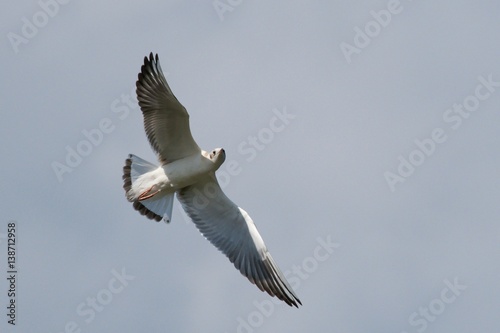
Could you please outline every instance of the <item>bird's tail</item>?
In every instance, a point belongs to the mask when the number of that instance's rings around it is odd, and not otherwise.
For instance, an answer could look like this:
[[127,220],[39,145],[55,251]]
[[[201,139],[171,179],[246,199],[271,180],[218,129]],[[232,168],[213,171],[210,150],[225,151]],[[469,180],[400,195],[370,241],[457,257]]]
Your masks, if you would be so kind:
[[153,164],[134,155],[130,154],[128,158],[126,159],[122,177],[124,182],[123,186],[128,200],[133,203],[133,206],[140,214],[156,221],[161,221],[163,217],[166,222],[170,222],[173,206],[174,193],[161,194],[155,195],[147,199],[140,199],[141,189],[144,182],[142,176],[159,168]]

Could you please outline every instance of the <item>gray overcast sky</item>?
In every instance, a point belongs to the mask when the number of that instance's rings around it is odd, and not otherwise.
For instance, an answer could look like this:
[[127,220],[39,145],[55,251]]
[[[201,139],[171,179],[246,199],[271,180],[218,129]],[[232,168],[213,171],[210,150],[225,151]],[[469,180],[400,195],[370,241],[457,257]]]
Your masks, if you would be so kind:
[[[0,268],[1,332],[336,332],[341,333],[498,332],[500,257],[500,155],[500,45],[498,41],[500,5],[495,1],[260,1],[145,1],[137,2],[40,0],[2,3],[1,8],[1,120]],[[218,175],[229,197],[250,213],[275,260],[288,277],[304,305],[298,310],[278,303],[249,283],[192,225],[176,200],[171,224],[155,223],[139,215],[124,198],[121,179],[123,163],[129,152],[155,162],[143,129],[142,115],[135,101],[134,85],[145,55],[157,51],[171,88],[190,113],[192,134],[204,150],[224,146],[228,156]],[[8,324],[7,237],[8,222],[17,225],[16,327]]]

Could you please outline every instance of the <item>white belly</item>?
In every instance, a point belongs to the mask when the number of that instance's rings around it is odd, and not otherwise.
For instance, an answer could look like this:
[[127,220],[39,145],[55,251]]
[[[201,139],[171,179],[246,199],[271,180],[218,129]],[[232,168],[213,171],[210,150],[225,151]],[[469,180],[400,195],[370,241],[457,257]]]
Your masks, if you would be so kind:
[[208,173],[216,171],[217,167],[211,160],[203,155],[204,151],[202,154],[192,155],[180,160],[164,165],[152,170],[139,175],[136,174],[144,171],[134,168],[134,164],[132,164],[132,184],[131,188],[127,193],[127,197],[129,201],[136,201],[141,195],[149,198],[158,198],[175,192],[185,187],[196,183],[200,178]]
[[155,185],[163,192],[172,193],[184,187],[194,184],[202,176],[212,171],[213,163],[212,163],[200,154],[187,157],[159,167],[159,168],[143,175],[137,180],[144,184],[140,187],[148,188]]

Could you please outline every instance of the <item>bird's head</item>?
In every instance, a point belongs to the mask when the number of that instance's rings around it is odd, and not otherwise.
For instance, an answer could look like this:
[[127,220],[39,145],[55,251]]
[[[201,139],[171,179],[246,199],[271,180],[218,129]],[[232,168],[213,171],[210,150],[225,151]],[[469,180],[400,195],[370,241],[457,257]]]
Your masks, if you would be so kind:
[[210,160],[216,165],[216,169],[218,169],[222,164],[225,160],[226,156],[225,152],[223,148],[217,148],[213,150],[212,150],[209,155]]

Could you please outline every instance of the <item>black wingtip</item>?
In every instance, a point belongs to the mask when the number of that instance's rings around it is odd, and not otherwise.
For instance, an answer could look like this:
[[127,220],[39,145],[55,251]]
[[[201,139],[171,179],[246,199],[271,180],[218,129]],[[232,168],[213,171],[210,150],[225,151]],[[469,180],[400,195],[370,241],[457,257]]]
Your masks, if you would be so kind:
[[149,57],[147,56],[144,57],[144,65],[148,65],[152,63],[160,61],[159,60],[159,58],[158,53],[156,53],[150,52]]
[[302,306],[302,302],[294,295],[294,304],[293,304],[296,308],[300,308],[299,307],[298,305]]
[[136,94],[139,95],[139,90],[143,84],[141,82],[146,79],[145,78],[147,74],[151,72],[151,71],[156,65],[154,64],[158,64],[158,60],[159,60],[158,54],[156,54],[156,60],[155,62],[155,57],[151,51],[148,58],[148,56],[144,56],[144,62],[142,66],[141,65],[141,70],[138,74],[136,84]]

